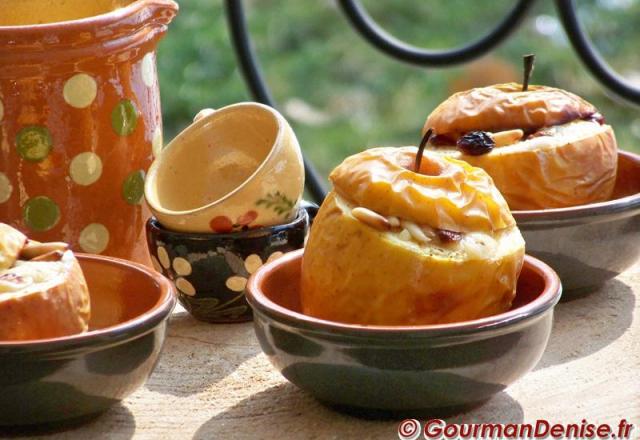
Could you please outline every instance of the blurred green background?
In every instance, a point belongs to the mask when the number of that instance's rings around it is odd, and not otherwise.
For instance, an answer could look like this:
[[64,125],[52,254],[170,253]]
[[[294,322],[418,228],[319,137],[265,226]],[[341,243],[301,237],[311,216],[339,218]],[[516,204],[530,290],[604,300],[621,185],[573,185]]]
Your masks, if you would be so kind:
[[[420,130],[427,116],[436,105],[457,90],[521,79],[521,55],[534,52],[537,57],[532,83],[557,86],[579,94],[597,106],[614,128],[621,148],[640,151],[640,110],[607,92],[583,67],[571,47],[558,20],[551,0],[539,0],[518,31],[493,53],[469,64],[445,69],[418,68],[392,60],[367,44],[351,28],[333,1],[245,0],[251,34],[269,85],[280,109],[293,125],[305,153],[325,175],[346,156],[368,147],[379,145],[414,145],[419,142]],[[217,108],[236,102],[251,99],[236,65],[221,0],[181,0],[180,12],[160,46],[158,57],[166,142],[187,125],[200,108]],[[487,32],[516,1],[512,0],[362,0],[371,15],[390,33],[413,44],[436,49],[462,45]],[[580,18],[602,55],[614,69],[636,84],[640,84],[640,53],[637,45],[640,34],[640,0],[579,0]]]

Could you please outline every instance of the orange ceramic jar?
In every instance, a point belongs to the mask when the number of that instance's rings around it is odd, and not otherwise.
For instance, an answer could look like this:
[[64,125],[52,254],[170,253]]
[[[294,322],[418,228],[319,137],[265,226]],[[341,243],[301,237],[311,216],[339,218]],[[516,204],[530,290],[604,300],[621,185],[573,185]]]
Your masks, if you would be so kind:
[[[70,21],[50,23],[30,16],[21,25],[0,22],[0,220],[18,228],[35,240],[46,241],[60,240],[68,242],[78,251],[111,255],[144,262],[148,259],[144,236],[144,224],[149,215],[143,203],[144,175],[154,155],[162,148],[162,124],[154,48],[177,10],[177,4],[170,0],[118,0],[127,4],[102,14],[79,19],[69,10]],[[50,15],[64,17],[65,11],[54,9]],[[49,0],[52,9],[63,2]],[[47,5],[47,0],[35,1]]]

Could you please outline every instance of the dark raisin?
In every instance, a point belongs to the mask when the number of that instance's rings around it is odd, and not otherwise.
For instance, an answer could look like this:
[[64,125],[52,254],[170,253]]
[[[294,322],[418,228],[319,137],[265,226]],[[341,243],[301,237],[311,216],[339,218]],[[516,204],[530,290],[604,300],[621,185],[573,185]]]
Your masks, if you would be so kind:
[[442,243],[446,243],[457,242],[461,240],[462,234],[459,232],[443,229],[435,229],[436,234]]
[[475,132],[470,132],[458,139],[457,144],[458,149],[462,151],[464,154],[471,155],[481,155],[489,153],[495,146],[493,139],[487,132],[481,131],[473,131]]

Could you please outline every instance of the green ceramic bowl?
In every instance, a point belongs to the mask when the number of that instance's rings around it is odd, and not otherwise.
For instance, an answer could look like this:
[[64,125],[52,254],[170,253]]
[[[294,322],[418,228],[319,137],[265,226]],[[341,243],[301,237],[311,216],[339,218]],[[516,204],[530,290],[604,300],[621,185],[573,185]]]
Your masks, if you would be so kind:
[[289,380],[321,401],[341,409],[358,412],[425,413],[441,414],[459,410],[482,403],[532,369],[540,359],[548,341],[552,325],[553,309],[561,294],[561,283],[551,267],[527,255],[518,284],[516,299],[510,311],[486,318],[452,324],[393,327],[350,325],[313,318],[300,312],[299,284],[303,250],[290,253],[258,270],[249,281],[247,298],[254,311],[255,330],[262,348],[274,366]]
[[89,332],[60,338],[19,342],[0,342],[0,425],[18,425],[46,423],[79,418],[104,411],[133,392],[145,382],[155,366],[164,342],[168,318],[176,302],[171,283],[161,275],[141,265],[115,258],[79,254],[78,258],[90,290],[92,310]]

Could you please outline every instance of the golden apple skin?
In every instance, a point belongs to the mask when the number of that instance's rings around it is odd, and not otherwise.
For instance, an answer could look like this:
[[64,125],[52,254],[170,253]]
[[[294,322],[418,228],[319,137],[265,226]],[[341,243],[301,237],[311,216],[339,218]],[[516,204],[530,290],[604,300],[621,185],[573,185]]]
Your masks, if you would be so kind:
[[360,206],[364,207],[384,216],[393,216],[431,227],[462,232],[484,231],[489,232],[513,226],[515,221],[505,200],[496,187],[490,176],[482,169],[472,166],[465,161],[427,151],[423,155],[419,172],[413,170],[417,149],[413,147],[378,147],[366,150],[347,158],[333,170],[329,177],[336,193]]
[[494,233],[493,238],[497,244],[494,251],[481,258],[462,252],[444,252],[397,237],[396,233],[381,231],[363,224],[350,214],[350,204],[332,191],[325,200],[314,222],[304,254],[302,272],[302,309],[305,314],[332,321],[370,325],[416,325],[450,323],[488,316],[509,310],[515,294],[515,288],[524,257],[524,241],[515,225]]
[[496,132],[513,129],[521,129],[531,132],[540,128],[563,124],[569,121],[591,116],[599,110],[582,98],[565,90],[546,86],[529,84],[527,91],[522,91],[522,85],[517,83],[506,83],[471,89],[453,94],[434,109],[428,117],[422,131],[423,135],[428,129],[433,129],[438,134],[448,134],[455,138],[466,133],[477,130]]
[[[536,148],[522,148],[527,142],[494,149],[491,153],[478,156],[462,155],[459,151],[433,148],[433,150],[467,162],[474,166],[484,169],[492,178],[495,184],[513,210],[536,210],[576,206],[609,200],[613,192],[617,174],[617,144],[613,130],[609,125],[599,126],[596,133],[570,139],[564,138],[537,138],[541,146]],[[581,125],[589,125],[585,122]]]

